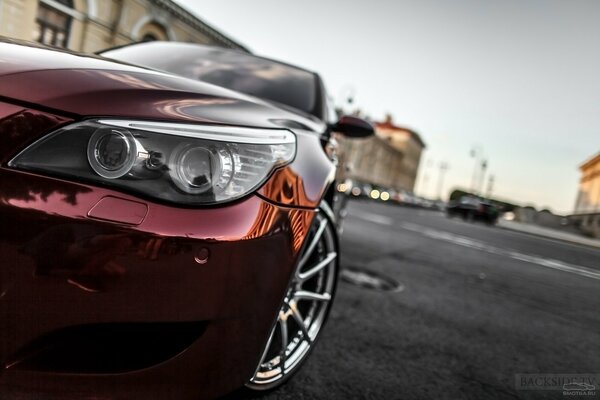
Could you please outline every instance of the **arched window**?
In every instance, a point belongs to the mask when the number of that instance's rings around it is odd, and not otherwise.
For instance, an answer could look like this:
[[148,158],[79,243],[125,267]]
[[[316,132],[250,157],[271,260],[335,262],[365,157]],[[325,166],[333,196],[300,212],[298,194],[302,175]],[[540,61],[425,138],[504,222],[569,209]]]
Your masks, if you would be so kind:
[[153,34],[151,33],[147,33],[145,34],[144,34],[141,40],[143,42],[151,41],[155,41],[159,39]]
[[169,36],[165,27],[160,23],[156,21],[151,20],[140,27],[138,31],[134,33],[134,37],[140,38],[138,40],[142,41],[169,40]]
[[[72,17],[68,14],[42,1],[39,1],[35,27],[33,34],[33,39],[41,43],[58,47],[66,48],[68,45]],[[73,9],[73,0],[55,0],[55,3]]]

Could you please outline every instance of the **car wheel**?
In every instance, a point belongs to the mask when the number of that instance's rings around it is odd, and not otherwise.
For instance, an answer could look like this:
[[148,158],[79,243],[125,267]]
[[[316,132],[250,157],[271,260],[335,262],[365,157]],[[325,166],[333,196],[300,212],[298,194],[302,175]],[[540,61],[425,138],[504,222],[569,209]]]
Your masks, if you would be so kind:
[[332,221],[324,211],[320,209],[313,223],[293,277],[287,289],[285,297],[253,378],[246,385],[248,389],[260,391],[276,388],[298,371],[311,352],[327,319],[335,293],[338,273],[338,246]]

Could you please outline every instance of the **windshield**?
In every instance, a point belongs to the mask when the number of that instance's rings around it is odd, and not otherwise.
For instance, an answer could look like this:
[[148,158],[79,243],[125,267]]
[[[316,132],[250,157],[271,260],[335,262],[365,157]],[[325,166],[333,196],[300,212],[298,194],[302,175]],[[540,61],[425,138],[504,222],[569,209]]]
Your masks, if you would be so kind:
[[257,97],[277,102],[320,117],[317,98],[317,80],[314,73],[285,64],[239,52],[220,48],[180,43],[152,42],[125,47],[104,52],[103,56],[126,62],[169,72],[178,75],[210,83]]

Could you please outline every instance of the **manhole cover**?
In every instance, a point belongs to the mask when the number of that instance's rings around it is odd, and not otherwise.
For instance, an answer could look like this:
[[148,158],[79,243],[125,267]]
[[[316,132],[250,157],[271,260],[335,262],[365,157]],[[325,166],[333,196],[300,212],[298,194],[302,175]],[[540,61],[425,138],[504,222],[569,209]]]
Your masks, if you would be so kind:
[[398,292],[404,290],[404,285],[401,284],[393,279],[375,272],[365,269],[353,267],[350,267],[341,269],[340,276],[342,281],[364,288],[380,291],[385,291]]

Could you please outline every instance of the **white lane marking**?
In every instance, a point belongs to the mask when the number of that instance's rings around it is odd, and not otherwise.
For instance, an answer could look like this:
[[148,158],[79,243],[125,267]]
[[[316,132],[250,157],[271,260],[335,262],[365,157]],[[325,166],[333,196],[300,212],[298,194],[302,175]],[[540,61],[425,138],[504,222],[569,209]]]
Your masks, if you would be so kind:
[[592,269],[587,267],[570,264],[556,260],[533,255],[529,255],[512,250],[499,248],[471,238],[429,228],[416,224],[405,222],[400,222],[399,225],[404,229],[419,233],[427,237],[452,243],[466,247],[475,249],[493,254],[504,256],[545,267],[572,273],[589,278],[600,280],[600,271]]
[[357,218],[371,222],[372,222],[385,225],[392,225],[393,221],[391,218],[383,216],[378,214],[366,212],[359,212],[361,213],[353,214],[348,214],[350,215]]

